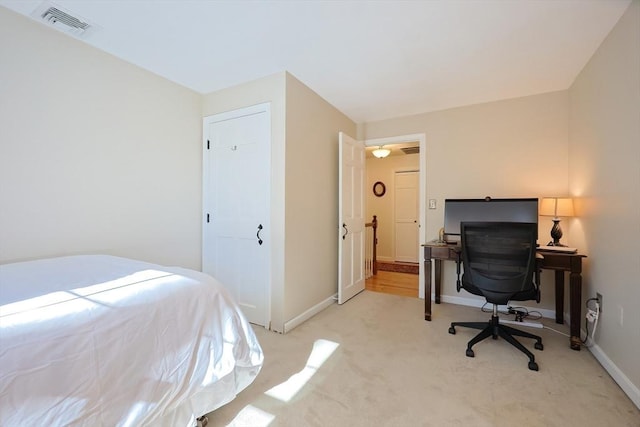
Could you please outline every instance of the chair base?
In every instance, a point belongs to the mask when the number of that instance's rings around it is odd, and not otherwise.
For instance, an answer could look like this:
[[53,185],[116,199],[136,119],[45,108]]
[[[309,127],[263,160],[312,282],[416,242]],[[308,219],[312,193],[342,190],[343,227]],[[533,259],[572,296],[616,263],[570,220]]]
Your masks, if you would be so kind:
[[519,330],[503,324],[499,324],[499,317],[494,313],[489,322],[452,322],[448,332],[451,334],[456,334],[455,327],[459,326],[482,330],[475,337],[468,342],[466,353],[467,357],[474,357],[475,355],[472,349],[473,345],[489,337],[495,339],[501,337],[525,354],[529,359],[528,369],[538,371],[538,367],[534,355],[517,340],[514,336],[529,338],[537,340],[533,347],[538,350],[543,350],[543,346],[541,337],[524,331]]

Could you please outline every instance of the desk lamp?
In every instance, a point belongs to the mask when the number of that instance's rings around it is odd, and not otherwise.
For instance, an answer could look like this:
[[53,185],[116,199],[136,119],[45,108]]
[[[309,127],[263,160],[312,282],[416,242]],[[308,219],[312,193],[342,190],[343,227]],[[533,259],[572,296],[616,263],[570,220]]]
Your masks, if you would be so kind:
[[569,217],[574,216],[573,201],[571,198],[552,198],[543,198],[540,207],[540,216],[553,216],[552,220],[554,224],[550,233],[553,240],[547,244],[549,246],[566,246],[559,242],[563,234],[560,225],[560,217]]

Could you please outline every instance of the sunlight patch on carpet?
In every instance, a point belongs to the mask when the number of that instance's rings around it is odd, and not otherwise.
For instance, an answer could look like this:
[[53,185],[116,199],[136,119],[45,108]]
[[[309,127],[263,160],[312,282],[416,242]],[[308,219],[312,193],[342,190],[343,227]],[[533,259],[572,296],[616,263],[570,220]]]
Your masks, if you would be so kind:
[[230,424],[228,424],[228,427],[239,426],[266,427],[275,419],[275,415],[262,410],[252,405],[247,405],[242,409]]
[[339,344],[335,342],[322,339],[314,341],[313,348],[306,365],[301,371],[293,375],[286,381],[276,386],[264,393],[269,396],[284,402],[289,402],[299,391],[313,376],[324,363],[333,353],[338,348]]

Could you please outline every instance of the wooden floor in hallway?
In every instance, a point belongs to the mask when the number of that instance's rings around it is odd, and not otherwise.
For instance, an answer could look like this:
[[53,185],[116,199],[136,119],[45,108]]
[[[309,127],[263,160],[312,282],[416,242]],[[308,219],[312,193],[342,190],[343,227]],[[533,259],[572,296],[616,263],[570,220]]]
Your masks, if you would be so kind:
[[365,288],[372,291],[410,297],[418,298],[419,276],[416,274],[377,270],[377,274],[366,280],[365,284]]

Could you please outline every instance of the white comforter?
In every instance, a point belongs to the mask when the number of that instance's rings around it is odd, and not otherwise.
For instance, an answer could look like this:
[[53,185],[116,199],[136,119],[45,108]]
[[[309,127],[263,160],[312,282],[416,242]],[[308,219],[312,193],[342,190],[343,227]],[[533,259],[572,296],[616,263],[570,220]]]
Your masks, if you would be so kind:
[[263,353],[252,329],[221,284],[209,276],[192,270],[165,267],[116,257],[95,255],[67,257],[0,265],[0,426],[161,426],[174,427],[195,425],[195,418],[226,404],[252,382],[262,366]]

